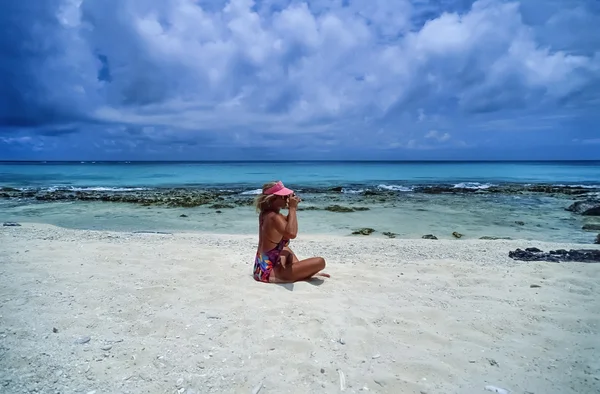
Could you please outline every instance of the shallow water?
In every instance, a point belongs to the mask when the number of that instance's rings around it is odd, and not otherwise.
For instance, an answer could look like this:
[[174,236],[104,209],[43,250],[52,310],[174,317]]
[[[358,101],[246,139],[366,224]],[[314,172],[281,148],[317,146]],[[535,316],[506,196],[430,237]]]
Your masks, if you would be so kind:
[[[433,234],[439,238],[453,238],[452,232],[456,231],[464,235],[463,239],[476,238],[488,236],[563,242],[592,242],[595,234],[580,230],[587,219],[564,210],[571,200],[547,197],[497,196],[410,196],[391,204],[370,205],[368,211],[362,211],[345,213],[307,210],[298,212],[300,232],[322,234],[348,235],[355,229],[369,227],[378,231],[371,236],[383,236],[382,232],[393,232],[400,238],[419,238],[425,234]],[[257,215],[251,206],[217,210],[205,207],[185,208],[149,207],[132,204],[122,204],[95,202],[8,203],[4,200],[0,205],[2,211],[1,220],[23,222],[42,222],[70,228],[127,231],[194,231],[224,233],[255,233],[257,228]],[[312,199],[311,206],[323,205]]]
[[[257,229],[257,216],[252,206],[242,204],[250,199],[264,181],[281,178],[302,190],[303,207],[316,207],[321,209],[299,211],[300,233],[349,235],[353,230],[368,227],[375,229],[374,237],[383,236],[383,232],[392,232],[401,238],[419,238],[425,234],[451,239],[454,231],[463,234],[465,239],[489,236],[564,242],[592,243],[597,233],[582,231],[582,225],[599,219],[581,217],[563,209],[582,196],[548,193],[525,193],[520,190],[497,193],[486,193],[495,185],[541,183],[560,185],[584,185],[592,192],[600,190],[600,166],[594,162],[557,163],[237,163],[63,164],[0,164],[0,187],[49,191],[63,189],[116,195],[132,188],[151,189],[158,187],[175,187],[193,190],[200,188],[231,191],[224,198],[236,199],[233,209],[213,209],[206,205],[189,208],[123,203],[82,201],[79,195],[74,200],[40,201],[35,198],[0,198],[0,221],[39,222],[72,228],[126,231],[196,231],[226,233],[255,233]],[[430,194],[417,191],[417,185],[456,187],[480,192]],[[333,203],[348,207],[369,207],[367,211],[341,213],[322,210]],[[334,193],[329,189],[334,186],[343,188],[343,192]],[[363,190],[376,190],[375,195],[365,195]],[[168,194],[169,190],[157,189],[156,194]]]

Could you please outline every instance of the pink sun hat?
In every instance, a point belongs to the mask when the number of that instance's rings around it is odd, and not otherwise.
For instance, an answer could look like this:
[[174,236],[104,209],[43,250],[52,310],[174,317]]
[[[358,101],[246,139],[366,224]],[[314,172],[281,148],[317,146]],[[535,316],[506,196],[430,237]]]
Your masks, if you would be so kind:
[[272,195],[285,196],[290,195],[294,193],[294,191],[290,189],[285,187],[281,181],[278,181],[277,183],[268,189],[263,192],[263,194],[268,195]]

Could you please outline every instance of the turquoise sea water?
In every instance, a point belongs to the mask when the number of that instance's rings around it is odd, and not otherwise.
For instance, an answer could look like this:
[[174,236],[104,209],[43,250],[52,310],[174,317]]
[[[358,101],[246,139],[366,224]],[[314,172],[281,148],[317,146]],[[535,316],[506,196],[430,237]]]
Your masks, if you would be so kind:
[[[560,193],[522,193],[519,188],[536,184],[582,187],[592,197],[600,191],[600,162],[255,162],[201,163],[120,163],[80,162],[76,163],[0,163],[0,188],[12,190],[10,195],[0,199],[0,221],[44,222],[67,227],[132,231],[207,231],[229,233],[252,233],[256,231],[256,214],[251,206],[237,204],[235,208],[218,210],[205,206],[186,208],[83,200],[81,193],[115,194],[148,191],[167,194],[174,188],[186,190],[209,190],[228,193],[227,198],[252,198],[264,182],[280,179],[303,195],[305,207],[323,208],[333,204],[351,207],[362,206],[370,210],[344,213],[315,210],[300,211],[301,231],[312,233],[348,234],[356,228],[369,227],[376,229],[375,237],[386,231],[397,233],[398,237],[415,238],[434,233],[438,238],[450,238],[453,231],[463,233],[465,238],[477,238],[483,235],[561,241],[590,242],[596,235],[582,231],[582,225],[596,219],[578,216],[564,210],[571,202],[584,197]],[[54,201],[42,200],[29,194],[17,195],[15,190],[39,193],[79,192],[72,198]],[[444,193],[427,193],[433,187],[444,187]],[[509,188],[508,192],[488,193],[498,187]]]
[[201,163],[111,163],[82,162],[76,163],[0,163],[0,186],[27,187],[50,187],[63,186],[86,187],[153,187],[208,186],[259,187],[262,183],[275,179],[281,179],[292,185],[315,186],[332,186],[354,184],[376,184],[380,182],[391,182],[402,185],[476,182],[484,184],[513,183],[541,183],[595,185],[600,184],[600,162],[257,162]]

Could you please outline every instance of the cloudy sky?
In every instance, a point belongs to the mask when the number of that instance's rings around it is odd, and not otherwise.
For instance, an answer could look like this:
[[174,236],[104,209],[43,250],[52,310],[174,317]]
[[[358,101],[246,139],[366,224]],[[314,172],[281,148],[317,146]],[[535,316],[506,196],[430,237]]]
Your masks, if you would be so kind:
[[600,3],[596,0],[302,0],[48,0],[3,2],[0,6],[0,159],[69,160],[368,159],[600,159]]

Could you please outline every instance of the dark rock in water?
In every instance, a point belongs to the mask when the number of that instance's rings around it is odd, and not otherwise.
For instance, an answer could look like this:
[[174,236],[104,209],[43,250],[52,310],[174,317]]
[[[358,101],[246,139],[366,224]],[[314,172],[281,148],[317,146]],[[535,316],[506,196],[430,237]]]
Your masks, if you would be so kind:
[[509,252],[509,257],[515,260],[528,261],[538,261],[561,262],[575,262],[600,263],[600,250],[590,249],[581,249],[577,250],[573,249],[569,250],[559,250],[544,252],[536,248],[528,248],[525,250],[518,249]]
[[356,230],[351,233],[354,235],[369,235],[376,231],[375,230],[371,228],[361,228],[363,229]]
[[212,205],[211,204],[210,208],[217,209],[230,209],[234,208],[234,206],[230,204],[220,203],[216,203]]
[[475,190],[473,189],[462,189],[458,190],[458,189],[452,187],[440,186],[430,186],[432,187],[427,187],[419,188],[418,190],[423,193],[428,194],[437,194],[448,193],[469,192],[475,192]]
[[383,232],[382,234],[387,236],[389,238],[396,238],[396,234],[392,232]]
[[423,234],[422,239],[427,239],[435,240],[439,239],[435,236],[431,234],[426,234],[428,235],[424,235]]
[[582,213],[583,216],[600,216],[600,204],[599,206],[591,208],[587,210]]
[[515,221],[515,225],[516,224],[520,226],[524,226],[526,224],[522,221]]
[[590,189],[576,186],[567,186],[545,185],[528,185],[523,187],[524,191],[539,193],[555,194],[578,195],[586,194],[590,192]]
[[563,249],[558,249],[560,250],[551,251],[549,252],[550,254],[563,255],[567,255],[569,252],[567,250]]
[[321,210],[321,208],[313,206],[309,206],[305,207],[300,207],[296,210],[301,211],[310,211]]
[[589,216],[594,216],[589,214],[589,212],[599,212],[594,215],[600,215],[600,200],[592,199],[587,199],[589,200],[577,201],[564,209],[578,214],[586,215],[585,214],[587,211]]
[[333,187],[329,189],[330,191],[334,192],[338,192],[338,193],[343,191],[343,187],[339,186],[337,187]]
[[180,217],[184,218],[188,217],[188,215],[182,214],[178,217]]
[[455,231],[455,232],[452,233],[452,235],[456,238],[461,238],[463,235]]
[[[353,212],[357,210],[356,208],[347,207],[345,206],[336,205],[333,205],[325,207],[325,210],[332,212]],[[358,210],[362,210],[364,209],[360,209]]]
[[5,222],[4,221],[3,226],[8,227],[20,227],[21,225],[21,224],[14,222]]
[[594,243],[596,244],[600,244],[600,234],[598,234]]
[[223,212],[220,210],[216,210],[215,213],[220,214]]
[[534,248],[528,248],[524,249],[528,252],[535,253],[540,253],[543,251],[537,248],[533,247]]
[[585,224],[582,228],[583,230],[588,231],[596,231],[600,230],[600,224]]
[[382,194],[382,193],[377,191],[371,190],[365,190],[362,194],[365,196],[378,196]]
[[483,236],[478,239],[483,240],[509,240],[512,238],[508,237],[503,237],[487,236]]
[[531,283],[530,288],[541,288],[541,286],[536,284],[532,284]]
[[332,212],[352,212],[355,211],[351,208],[338,205],[337,205],[326,206],[325,210]]

